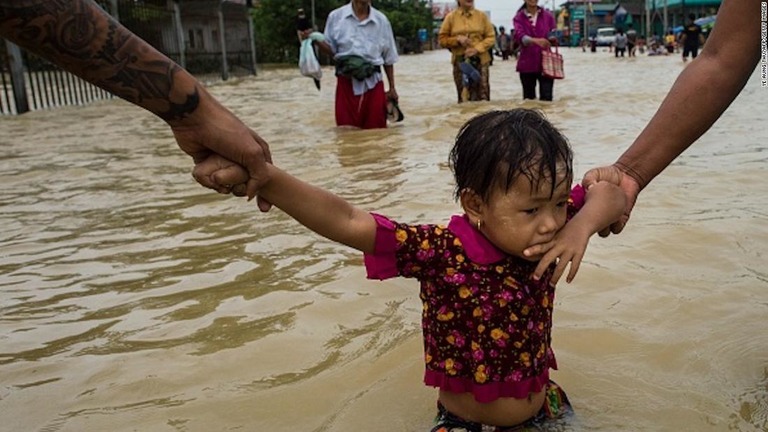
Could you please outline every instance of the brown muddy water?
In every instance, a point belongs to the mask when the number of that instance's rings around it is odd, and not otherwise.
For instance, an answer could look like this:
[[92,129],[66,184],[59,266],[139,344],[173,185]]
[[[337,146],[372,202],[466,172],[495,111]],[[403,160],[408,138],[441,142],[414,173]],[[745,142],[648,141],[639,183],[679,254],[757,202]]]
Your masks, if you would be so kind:
[[[248,431],[419,432],[429,430],[435,407],[435,390],[423,387],[418,286],[411,281],[365,281],[360,254],[314,235],[277,210],[261,215],[254,204],[206,191],[191,181],[191,161],[177,149],[167,126],[149,114],[119,100],[0,118],[0,431]],[[567,390],[578,414],[566,426],[573,431],[765,431],[768,427],[768,222],[766,105],[768,90],[759,86],[757,72],[720,122],[645,191],[624,234],[593,241],[576,281],[558,286],[553,339],[560,367],[553,377]],[[577,176],[595,165],[613,162],[647,122],[683,65],[678,56],[626,59],[565,49],[567,79],[555,84],[555,103],[523,102],[514,63],[497,60],[491,70],[492,102],[456,105],[447,51],[402,57],[395,70],[405,121],[385,131],[340,130],[334,127],[332,69],[326,69],[321,92],[294,67],[265,71],[256,77],[211,86],[212,92],[271,143],[276,163],[303,179],[335,191],[360,206],[408,222],[441,222],[457,211],[446,157],[458,128],[473,115],[495,108],[539,107],[568,135],[575,150]]]

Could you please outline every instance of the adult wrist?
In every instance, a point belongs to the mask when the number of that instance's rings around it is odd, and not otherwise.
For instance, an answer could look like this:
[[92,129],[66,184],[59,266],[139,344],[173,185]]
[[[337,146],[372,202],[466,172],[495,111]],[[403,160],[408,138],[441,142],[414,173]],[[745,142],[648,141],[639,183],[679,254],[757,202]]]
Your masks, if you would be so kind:
[[627,177],[636,184],[638,193],[644,189],[650,181],[651,179],[645,176],[620,159],[613,164],[613,165]]
[[185,88],[172,91],[168,103],[170,107],[168,111],[164,112],[155,112],[155,114],[164,120],[172,127],[184,127],[196,125],[204,122],[206,118],[210,117],[214,111],[219,108],[223,108],[217,100],[211,96],[205,88],[196,80],[192,78],[193,82],[189,86],[179,85],[179,87]]

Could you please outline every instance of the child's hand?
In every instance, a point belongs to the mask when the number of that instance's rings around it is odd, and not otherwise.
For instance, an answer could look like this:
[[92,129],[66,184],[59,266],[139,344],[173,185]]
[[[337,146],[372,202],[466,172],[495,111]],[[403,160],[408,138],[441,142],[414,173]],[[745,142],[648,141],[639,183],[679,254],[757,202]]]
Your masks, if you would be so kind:
[[233,162],[217,154],[212,154],[206,159],[195,166],[192,175],[200,184],[211,184],[216,191],[223,194],[233,194],[241,197],[246,195],[246,188],[250,175],[241,165]]
[[565,282],[572,282],[578,271],[582,259],[585,253],[590,235],[590,233],[577,226],[566,224],[561,231],[557,234],[552,242],[540,245],[536,245],[526,250],[527,251],[533,248],[546,247],[550,248],[545,254],[534,271],[533,278],[538,281],[553,262],[557,263],[550,283],[554,285],[558,282],[565,270],[566,266],[570,263],[570,268]]

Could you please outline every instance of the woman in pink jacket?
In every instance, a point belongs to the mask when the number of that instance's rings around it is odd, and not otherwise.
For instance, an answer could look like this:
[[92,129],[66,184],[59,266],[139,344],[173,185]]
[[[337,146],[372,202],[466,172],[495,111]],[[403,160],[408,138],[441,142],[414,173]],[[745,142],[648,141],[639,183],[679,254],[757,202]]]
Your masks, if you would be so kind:
[[523,99],[536,99],[536,83],[539,83],[540,100],[551,101],[553,97],[553,79],[542,76],[542,49],[549,49],[550,45],[548,38],[549,33],[556,28],[556,22],[554,16],[547,10],[538,6],[538,0],[524,0],[524,4],[518,11],[513,20],[515,41],[521,48],[517,64],[517,68],[523,88]]

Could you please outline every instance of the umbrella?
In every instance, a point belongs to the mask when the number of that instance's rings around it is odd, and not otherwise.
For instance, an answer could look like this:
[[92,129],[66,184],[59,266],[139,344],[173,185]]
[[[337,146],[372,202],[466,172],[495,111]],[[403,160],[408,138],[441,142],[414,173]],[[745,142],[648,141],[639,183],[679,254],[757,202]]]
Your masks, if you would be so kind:
[[703,17],[698,19],[693,22],[698,25],[702,28],[702,30],[710,31],[714,26],[716,19],[716,15],[712,15],[712,16]]
[[[694,20],[694,24],[700,26],[702,30],[707,31],[711,30],[715,24],[716,18],[716,14],[711,16],[703,17]],[[674,34],[678,34],[684,30],[684,26],[679,26],[672,29]]]
[[712,15],[710,16],[702,17],[695,20],[694,23],[700,26],[703,26],[707,24],[713,24],[716,19],[716,15]]
[[625,23],[628,16],[629,16],[628,12],[623,6],[619,5],[614,12],[614,17],[613,21],[615,26],[619,27],[620,25]]

